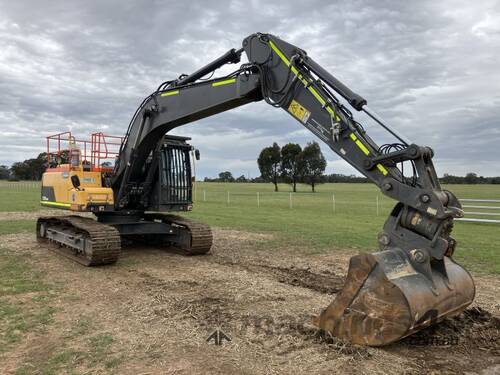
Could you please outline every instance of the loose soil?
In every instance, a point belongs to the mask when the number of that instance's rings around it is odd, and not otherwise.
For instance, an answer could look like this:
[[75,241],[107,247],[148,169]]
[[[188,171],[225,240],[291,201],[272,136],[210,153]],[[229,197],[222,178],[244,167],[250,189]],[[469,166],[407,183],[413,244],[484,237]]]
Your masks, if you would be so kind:
[[[50,331],[27,333],[18,345],[0,355],[2,373],[13,373],[28,361],[35,364],[67,346],[76,350],[82,347],[87,337],[98,333],[113,336],[112,352],[122,358],[115,368],[75,368],[76,372],[132,374],[304,374],[345,373],[349,374],[426,373],[474,373],[489,374],[500,373],[500,278],[476,276],[477,300],[460,316],[446,320],[399,342],[383,348],[366,348],[353,345],[319,333],[310,320],[332,301],[342,286],[350,256],[355,255],[354,251],[333,251],[326,254],[304,255],[300,250],[275,247],[266,249],[266,241],[272,240],[272,235],[220,229],[214,229],[215,243],[211,255],[187,257],[161,249],[139,246],[127,247],[116,265],[97,268],[85,268],[50,251],[46,245],[39,245],[32,234],[0,235],[0,246],[21,254],[27,254],[33,267],[42,272],[44,281],[58,285],[58,296],[51,302],[56,311]],[[231,339],[218,346],[206,340],[217,329]],[[23,300],[22,294],[8,298]],[[23,306],[29,306],[31,299],[26,299]],[[84,321],[86,330],[78,331]]]

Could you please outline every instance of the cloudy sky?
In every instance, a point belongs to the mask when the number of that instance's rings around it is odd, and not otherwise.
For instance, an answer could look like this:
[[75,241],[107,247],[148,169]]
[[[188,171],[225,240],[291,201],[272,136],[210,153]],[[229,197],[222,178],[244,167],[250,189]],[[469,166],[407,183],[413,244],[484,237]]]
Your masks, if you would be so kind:
[[[44,136],[69,129],[81,137],[98,130],[122,136],[138,103],[163,81],[191,72],[232,48],[239,48],[244,37],[257,31],[272,33],[300,47],[333,74],[367,99],[370,106],[390,124],[416,143],[433,146],[438,174],[476,172],[482,175],[500,175],[500,1],[483,0],[479,1],[296,1],[164,1],[156,0],[46,1],[0,0],[0,164],[8,164],[34,156],[44,148]],[[315,138],[284,112],[262,103],[255,103],[177,129],[177,134],[190,135],[203,156],[198,166],[199,177],[214,176],[220,171],[228,169],[235,174],[258,175],[256,160],[259,150],[275,141],[279,143],[296,142],[303,144]],[[353,169],[323,146],[328,162],[328,172],[354,173]],[[381,144],[385,139],[375,125],[367,123],[366,127]]]

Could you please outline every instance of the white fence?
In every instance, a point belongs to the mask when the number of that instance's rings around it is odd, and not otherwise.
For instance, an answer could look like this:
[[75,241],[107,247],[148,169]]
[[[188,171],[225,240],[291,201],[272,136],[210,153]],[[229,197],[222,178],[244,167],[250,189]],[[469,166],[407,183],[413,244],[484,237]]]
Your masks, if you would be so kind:
[[266,192],[251,192],[232,190],[209,190],[203,189],[194,194],[195,200],[207,202],[223,204],[226,206],[253,206],[257,208],[261,208],[272,207],[277,209],[281,209],[285,208],[290,209],[317,209],[328,210],[334,213],[338,211],[344,212],[350,212],[358,210],[367,211],[371,214],[378,216],[384,213],[393,207],[394,201],[388,198],[375,194],[370,198],[364,195],[362,199],[354,200],[349,196],[345,196],[339,193],[340,200],[337,200],[337,193],[329,192],[318,192],[314,194],[307,194],[288,192],[284,193]]
[[[333,193],[320,193],[309,196],[302,196],[294,193],[280,194],[279,199],[274,193],[266,192],[243,192],[224,190],[200,190],[194,189],[195,200],[208,201],[217,201],[228,206],[243,204],[255,205],[256,207],[267,206],[272,202],[276,206],[292,209],[304,207],[310,208],[310,204],[318,204],[324,209],[328,209],[335,214],[340,206],[342,212],[350,212],[356,206],[364,207],[364,211],[368,210],[371,214],[382,215],[392,207],[394,203],[391,199],[374,194],[372,199],[365,197],[359,200],[348,199],[339,194],[341,199],[337,201],[337,195]],[[454,220],[466,222],[487,223],[500,224],[500,199],[481,199],[461,198],[466,217]],[[23,192],[40,191],[40,181],[22,181],[18,182],[0,181],[0,188]]]
[[[500,204],[500,200],[486,199],[460,199],[461,202],[468,203],[472,203],[461,206],[465,209],[471,209],[474,211],[465,210],[465,217],[456,220],[467,222],[494,223],[500,223],[500,205],[495,204]],[[494,219],[479,218],[469,217],[470,216],[479,216],[494,217]],[[482,203],[486,203],[488,205],[480,204]]]
[[41,185],[41,181],[19,181],[19,182],[0,180],[0,188],[4,188],[15,191],[25,191],[40,190]]
[[[342,212],[357,212],[361,209],[377,216],[383,215],[394,206],[394,201],[383,196],[374,195],[373,200],[367,199],[366,194],[361,200],[354,200],[341,196],[341,201],[337,200],[337,194],[324,192],[311,195],[306,195],[291,193],[276,195],[276,193],[264,192],[253,192],[255,193],[221,190],[207,190],[203,189],[201,192],[201,200],[204,202],[216,202],[229,206],[237,206],[243,204],[250,205],[254,205],[258,208],[272,205],[276,208],[286,208],[293,209],[297,208],[320,209],[325,209],[329,208],[334,213],[338,212],[337,207],[340,204]],[[492,199],[474,199],[464,198],[459,200],[463,203],[463,207],[466,217],[454,220],[466,222],[487,223],[493,223],[500,224],[500,200]]]

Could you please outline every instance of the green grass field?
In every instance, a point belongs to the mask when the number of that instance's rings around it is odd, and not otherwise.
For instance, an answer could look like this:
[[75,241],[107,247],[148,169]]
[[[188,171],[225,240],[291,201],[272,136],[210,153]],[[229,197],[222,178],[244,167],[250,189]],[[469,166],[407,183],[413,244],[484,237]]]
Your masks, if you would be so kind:
[[40,182],[14,182],[0,181],[0,191],[1,195],[0,202],[0,212],[29,211],[40,210]]
[[[376,237],[395,202],[383,196],[373,184],[329,184],[319,185],[316,193],[311,193],[308,186],[300,185],[297,192],[290,196],[291,186],[283,184],[279,186],[280,192],[274,193],[272,184],[203,183],[199,182],[196,186],[194,211],[188,215],[214,226],[261,232],[273,232],[275,244],[270,243],[270,249],[279,243],[289,244],[306,252],[321,252],[344,248],[352,248],[366,250],[376,250]],[[470,223],[456,222],[454,236],[460,242],[455,258],[476,272],[500,274],[500,224]],[[17,185],[2,183],[0,187],[0,211],[31,211],[39,209],[39,186],[31,184]],[[500,199],[500,185],[454,185],[445,187],[461,198]],[[0,234],[26,231],[33,229],[33,220],[19,220],[15,222],[0,221]]]

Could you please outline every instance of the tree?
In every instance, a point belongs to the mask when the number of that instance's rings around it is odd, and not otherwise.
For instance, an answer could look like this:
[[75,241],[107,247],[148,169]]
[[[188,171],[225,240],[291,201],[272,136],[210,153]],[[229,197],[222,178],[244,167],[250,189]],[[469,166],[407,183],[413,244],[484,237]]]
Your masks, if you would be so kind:
[[17,162],[12,165],[11,171],[15,178],[23,180],[40,180],[44,171],[45,171],[47,159],[46,158],[46,153],[40,153],[36,158],[24,160],[23,162]]
[[464,180],[466,184],[477,184],[478,182],[478,177],[476,173],[469,172],[471,173],[467,173]]
[[368,178],[360,176],[353,175],[349,175],[337,174],[333,173],[328,175],[323,176],[323,178],[324,182],[331,183],[368,183],[371,181]]
[[278,190],[278,180],[280,173],[281,156],[281,152],[280,148],[277,143],[273,143],[272,147],[267,147],[262,150],[257,160],[259,169],[262,177],[265,181],[274,183],[276,193]]
[[10,171],[8,167],[4,165],[1,165],[0,168],[0,180],[4,180],[9,179],[10,175]]
[[266,181],[260,176],[253,178],[250,180],[250,182],[255,183],[265,183]]
[[247,177],[246,179],[245,175],[242,175],[238,177],[235,181],[241,183],[243,183],[248,182]]
[[288,143],[282,147],[281,152],[281,172],[283,177],[292,184],[293,188],[293,192],[296,192],[296,183],[298,182],[301,172],[299,168],[299,156],[302,151],[301,146],[297,144],[292,143]]
[[25,177],[27,173],[26,170],[26,166],[24,162],[15,162],[17,163],[13,163],[13,165],[11,167],[12,174],[15,179],[26,179]]
[[299,167],[304,182],[312,186],[312,192],[315,192],[315,185],[321,182],[321,178],[326,168],[326,161],[317,142],[313,142],[307,144],[302,151],[299,156]]
[[452,175],[445,173],[443,177],[439,181],[445,184],[460,184],[464,182],[462,177]]
[[233,177],[231,172],[227,171],[226,171],[219,173],[218,178],[218,180],[221,182],[233,182],[235,181],[234,177]]

